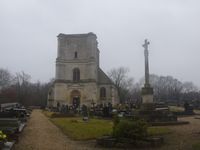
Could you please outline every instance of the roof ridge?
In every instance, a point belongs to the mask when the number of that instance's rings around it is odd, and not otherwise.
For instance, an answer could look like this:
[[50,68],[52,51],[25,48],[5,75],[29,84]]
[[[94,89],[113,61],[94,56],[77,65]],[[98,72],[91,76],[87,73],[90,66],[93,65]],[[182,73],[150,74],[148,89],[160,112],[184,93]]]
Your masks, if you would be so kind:
[[94,32],[89,32],[89,33],[75,34],[69,34],[59,33],[57,37],[82,37],[93,36],[97,37],[96,34],[92,33]]

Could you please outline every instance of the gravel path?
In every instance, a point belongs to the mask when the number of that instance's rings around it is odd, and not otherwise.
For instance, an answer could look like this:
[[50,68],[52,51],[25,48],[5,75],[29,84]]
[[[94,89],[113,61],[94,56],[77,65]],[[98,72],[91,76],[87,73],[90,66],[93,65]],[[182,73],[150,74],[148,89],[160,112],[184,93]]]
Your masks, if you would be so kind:
[[[58,128],[49,121],[47,117],[46,117],[42,114],[41,110],[33,110],[31,117],[28,123],[23,132],[20,136],[19,143],[16,144],[14,149],[17,150],[84,150],[95,149],[94,144],[83,142],[72,141],[65,136]],[[90,148],[87,146],[90,145]]]
[[169,128],[173,131],[173,134],[169,135],[168,140],[168,142],[164,148],[163,146],[163,150],[167,149],[184,150],[192,150],[192,145],[200,142],[200,119],[195,119],[194,116],[190,116],[192,117],[186,117],[180,118],[178,119],[183,121],[187,121],[191,122],[187,125],[170,126]]

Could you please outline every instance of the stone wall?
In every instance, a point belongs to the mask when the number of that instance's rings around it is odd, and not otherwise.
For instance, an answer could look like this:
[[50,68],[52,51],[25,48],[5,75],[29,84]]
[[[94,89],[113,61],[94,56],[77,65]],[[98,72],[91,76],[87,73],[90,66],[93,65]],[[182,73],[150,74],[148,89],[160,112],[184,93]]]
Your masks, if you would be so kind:
[[[114,104],[118,103],[118,96],[117,91],[114,86],[110,85],[101,85],[99,86],[95,83],[87,83],[75,84],[71,83],[71,84],[56,83],[55,86],[55,93],[54,98],[56,102],[55,101],[54,106],[56,106],[57,102],[70,105],[72,104],[72,99],[71,95],[72,91],[76,90],[80,92],[80,100],[81,104],[91,105],[91,101],[95,102],[95,104],[105,104],[110,103]],[[106,89],[106,97],[102,99],[100,97],[100,89],[101,87],[105,87]]]
[[75,59],[74,58],[74,53],[77,52],[78,54],[78,58],[83,60],[86,59],[94,58],[94,60],[99,60],[97,59],[98,55],[97,55],[99,52],[97,46],[98,42],[97,44],[96,35],[91,33],[90,33],[88,34],[72,35],[68,35],[62,34],[58,35],[58,59],[71,60]]
[[75,68],[79,68],[80,72],[80,80],[84,80],[91,79],[97,81],[97,67],[95,62],[85,62],[79,63],[81,62],[75,62],[65,63],[57,62],[56,65],[56,79],[63,79],[68,81],[72,81],[73,79],[73,69]]
[[98,91],[96,83],[84,83],[78,84],[70,83],[72,84],[60,83],[56,83],[55,86],[55,95],[54,99],[55,101],[54,106],[56,106],[57,102],[61,102],[59,103],[64,104],[72,105],[72,98],[73,100],[72,93],[73,91],[77,91],[80,92],[80,102],[82,106],[82,104],[91,105],[91,104],[92,99],[95,103],[98,103],[98,99],[97,94]]
[[[97,70],[99,63],[99,58],[97,58],[99,54],[99,51],[97,47],[96,35],[92,34],[86,34],[74,36],[75,35],[66,35],[60,34],[58,37],[58,55],[56,63],[56,79],[72,80],[73,76],[73,69],[75,68],[79,68],[80,70],[80,76],[81,80],[92,79],[97,81]],[[77,52],[77,58],[75,58],[75,52]]]

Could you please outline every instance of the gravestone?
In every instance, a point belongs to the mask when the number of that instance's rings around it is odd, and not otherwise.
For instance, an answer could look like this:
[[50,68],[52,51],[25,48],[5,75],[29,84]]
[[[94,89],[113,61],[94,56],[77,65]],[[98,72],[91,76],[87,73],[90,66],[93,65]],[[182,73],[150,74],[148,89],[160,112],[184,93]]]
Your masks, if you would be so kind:
[[86,105],[82,105],[82,109],[83,121],[88,121],[89,120],[88,113],[88,109]]
[[184,105],[184,114],[187,115],[193,115],[194,114],[193,109],[193,107],[187,102],[185,102]]

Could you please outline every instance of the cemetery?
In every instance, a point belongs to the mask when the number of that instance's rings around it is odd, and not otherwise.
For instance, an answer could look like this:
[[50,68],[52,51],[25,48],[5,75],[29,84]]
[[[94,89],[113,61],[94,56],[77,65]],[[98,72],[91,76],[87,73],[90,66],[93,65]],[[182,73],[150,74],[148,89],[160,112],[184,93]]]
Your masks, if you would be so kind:
[[[63,75],[62,58],[57,59],[57,75],[55,80],[48,87],[46,95],[47,101],[46,106],[35,105],[31,107],[25,107],[19,103],[1,103],[0,108],[0,149],[7,150],[13,149],[18,150],[41,149],[48,150],[51,145],[55,149],[65,149],[69,147],[72,149],[86,149],[90,150],[97,149],[139,149],[143,150],[148,149],[173,150],[199,150],[200,144],[200,133],[199,129],[200,123],[200,114],[198,102],[192,103],[187,98],[180,102],[163,101],[159,101],[159,95],[155,94],[156,90],[150,81],[149,64],[149,55],[148,45],[151,43],[146,39],[143,44],[144,52],[145,75],[144,80],[140,88],[139,97],[139,101],[130,101],[118,100],[118,91],[115,84],[111,80],[97,65],[98,74],[98,78],[94,76],[94,80],[89,79],[85,80],[81,80],[80,75],[80,71],[77,67],[71,72],[72,78],[69,80],[60,79]],[[85,46],[83,43],[88,44],[82,39],[93,40],[90,44],[94,44],[91,49],[98,52],[97,46],[96,35],[92,33],[80,34],[71,35],[59,34],[58,41],[63,42],[61,45],[67,44],[63,39],[75,42],[79,42]],[[82,72],[86,77],[94,75],[87,72]],[[79,62],[77,53],[76,51],[73,59]],[[70,68],[73,63],[65,61],[66,65]],[[59,55],[62,54],[63,47],[60,46]],[[70,52],[71,47],[67,43],[68,49],[65,49]],[[87,61],[93,61],[91,58]],[[89,82],[94,82],[94,85]],[[37,95],[37,92],[32,95]]]
[[[167,120],[168,121],[166,124],[166,120],[159,122],[159,124],[154,124],[147,121],[136,115],[137,117],[134,116],[134,111],[138,113],[139,110],[137,110],[134,108],[130,108],[127,106],[120,106],[127,109],[123,109],[119,107],[113,107],[112,105],[111,111],[102,111],[105,110],[104,106],[97,106],[93,108],[88,107],[83,109],[78,110],[66,110],[59,112],[52,111],[48,109],[43,111],[44,115],[48,117],[50,121],[54,124],[65,134],[71,139],[77,141],[88,141],[96,139],[96,144],[101,147],[112,147],[125,148],[129,148],[133,147],[138,148],[152,147],[153,148],[158,147],[160,148],[165,147],[165,143],[172,140],[176,141],[178,139],[174,139],[174,129],[178,130],[184,127],[189,126],[190,122],[189,118],[196,116],[191,114],[187,120],[176,117],[175,120],[180,120],[176,122]],[[68,113],[66,112],[70,112],[70,115],[63,115]],[[141,133],[136,133],[138,129]],[[171,140],[167,139],[171,136]],[[86,111],[88,112],[83,112],[82,110]],[[97,114],[94,110],[97,110]],[[133,135],[127,133],[133,133]]]
[[[188,130],[188,126],[193,131],[192,135],[189,134],[188,136],[192,136],[192,143],[194,143],[189,146],[198,147],[198,139],[195,135],[199,135],[198,128],[194,125],[199,123],[198,114],[186,115],[183,107],[181,110],[175,111],[173,107],[172,113],[169,106],[167,110],[175,116],[177,112],[182,112],[183,116],[178,114],[172,121],[168,119],[164,120],[160,119],[156,125],[156,119],[154,123],[150,122],[140,115],[138,115],[138,111],[143,110],[143,108],[139,109],[134,107],[133,109],[128,106],[121,106],[116,107],[110,105],[109,112],[105,109],[109,106],[98,106],[94,107],[80,108],[76,110],[64,110],[61,112],[57,111],[53,111],[49,109],[43,110],[43,114],[55,125],[65,134],[72,140],[77,141],[85,141],[96,140],[97,147],[108,148],[136,148],[143,149],[147,148],[154,148],[165,149],[167,143],[172,145],[180,139],[186,136],[179,137],[181,135],[176,135],[175,131],[182,132],[183,135],[190,131],[190,129],[184,133],[185,128]],[[164,109],[164,105],[162,104],[163,109],[166,111],[166,108]],[[160,107],[157,107],[160,112],[161,105]],[[196,117],[196,121],[194,120]],[[177,136],[180,138],[175,137]]]
[[0,0],[0,42],[0,150],[200,150],[200,71],[198,67],[200,63],[200,0],[64,0]]
[[31,110],[28,110],[24,107],[18,103],[2,103],[0,107],[1,108],[0,113],[0,149],[7,150],[12,149],[15,143],[17,143],[20,135],[26,125],[26,121],[27,122],[31,112]]
[[[183,117],[193,117],[197,115],[193,110],[193,106],[186,102],[183,104],[184,109],[178,110],[172,110],[170,106],[166,103],[154,102],[154,89],[150,84],[149,77],[150,79],[149,71],[148,48],[149,43],[146,39],[143,48],[144,46],[145,66],[145,81],[144,85],[141,90],[141,95],[142,99],[141,103],[128,104],[128,103],[121,104],[119,103],[114,105],[110,102],[102,104],[95,104],[92,99],[91,104],[81,104],[77,101],[71,104],[64,104],[58,102],[56,106],[50,105],[43,112],[44,115],[65,134],[71,139],[77,141],[81,141],[96,140],[96,145],[103,148],[160,148],[165,147],[165,144],[171,140],[168,139],[169,137],[175,141],[173,132],[174,128],[181,129],[182,126],[187,127],[190,123],[189,119]],[[185,119],[181,119],[181,116]]]
[[112,103],[97,104],[92,101],[91,104],[87,105],[78,103],[72,103],[72,105],[58,103],[57,107],[53,106],[48,107],[47,109],[43,111],[46,117],[54,124],[65,134],[72,140],[96,140],[96,145],[101,147],[112,148],[149,148],[162,147],[166,143],[166,139],[168,135],[172,134],[171,126],[186,126],[190,123],[188,120],[180,119],[177,117],[186,116],[192,116],[196,114],[193,111],[193,107],[189,103],[185,102],[184,106],[184,110],[175,111],[171,111],[171,110],[168,104],[156,102],[154,100],[154,91],[150,84],[149,79],[148,47],[149,43],[146,39],[143,48],[144,46],[145,66],[145,81],[144,85],[141,90],[142,102],[139,104],[122,104],[112,105]]

